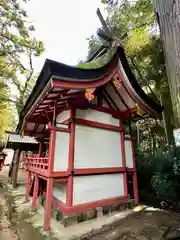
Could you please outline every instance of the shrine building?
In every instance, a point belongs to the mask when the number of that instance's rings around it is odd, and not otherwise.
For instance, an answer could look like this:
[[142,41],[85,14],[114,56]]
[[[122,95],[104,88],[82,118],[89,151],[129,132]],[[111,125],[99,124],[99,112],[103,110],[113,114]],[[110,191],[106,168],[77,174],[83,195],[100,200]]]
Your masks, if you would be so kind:
[[[39,143],[39,153],[28,156],[28,176],[26,190],[26,200],[29,201],[31,182],[34,178],[32,203],[32,207],[36,210],[38,197],[44,196],[45,200],[45,210],[44,231],[50,230],[50,223],[52,208],[56,208],[60,212],[62,216],[75,215],[106,206],[115,206],[128,201],[133,198],[138,205],[138,190],[134,151],[133,140],[127,126],[127,122],[148,118],[148,117],[157,118],[161,116],[162,108],[159,103],[155,102],[145,93],[136,80],[134,75],[131,70],[123,48],[118,47],[115,53],[109,62],[102,67],[95,69],[84,69],[67,65],[47,59],[41,71],[34,88],[21,113],[18,129],[21,136],[30,136],[35,138]],[[133,196],[130,196],[127,178],[132,176]]]

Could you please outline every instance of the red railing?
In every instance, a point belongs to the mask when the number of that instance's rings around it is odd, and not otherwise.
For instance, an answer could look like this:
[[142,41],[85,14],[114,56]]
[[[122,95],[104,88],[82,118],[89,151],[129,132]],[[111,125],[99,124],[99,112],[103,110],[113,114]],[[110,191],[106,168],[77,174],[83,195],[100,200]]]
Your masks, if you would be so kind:
[[49,157],[41,157],[38,155],[34,155],[36,154],[29,156],[26,158],[27,162],[27,166],[28,170],[32,171],[35,170],[35,171],[48,170],[48,163]]

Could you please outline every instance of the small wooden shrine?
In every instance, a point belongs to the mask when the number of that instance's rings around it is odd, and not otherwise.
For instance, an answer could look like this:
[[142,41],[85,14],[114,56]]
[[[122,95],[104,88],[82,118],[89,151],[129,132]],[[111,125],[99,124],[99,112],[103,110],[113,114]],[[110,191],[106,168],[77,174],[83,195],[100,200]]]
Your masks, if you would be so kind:
[[39,145],[37,141],[33,137],[25,136],[23,137],[18,134],[17,133],[17,132],[6,131],[6,132],[8,135],[8,140],[7,142],[6,149],[13,150],[14,152],[9,171],[8,175],[10,183],[12,183],[13,187],[16,187],[17,183],[17,178],[20,160],[22,156],[23,151],[25,151],[38,152],[39,148]]
[[[36,208],[38,196],[44,195],[46,200],[45,203],[45,214],[44,231],[50,230],[50,222],[52,206],[58,209],[64,215],[81,213],[99,207],[118,204],[122,201],[128,201],[130,197],[127,181],[127,176],[132,176],[133,182],[134,201],[138,204],[138,192],[135,162],[132,137],[125,130],[125,123],[127,119],[136,120],[143,118],[150,117],[158,118],[161,114],[162,108],[159,104],[151,100],[145,93],[137,82],[130,68],[123,48],[118,47],[116,52],[110,61],[103,67],[96,69],[84,69],[68,66],[64,64],[47,59],[38,78],[35,86],[20,116],[20,120],[18,128],[21,135],[34,136],[40,144],[39,153],[28,157],[28,174],[26,194],[26,201],[29,197],[31,181],[31,177],[34,176],[34,187],[32,201],[32,207]],[[44,146],[46,141],[48,145]]]

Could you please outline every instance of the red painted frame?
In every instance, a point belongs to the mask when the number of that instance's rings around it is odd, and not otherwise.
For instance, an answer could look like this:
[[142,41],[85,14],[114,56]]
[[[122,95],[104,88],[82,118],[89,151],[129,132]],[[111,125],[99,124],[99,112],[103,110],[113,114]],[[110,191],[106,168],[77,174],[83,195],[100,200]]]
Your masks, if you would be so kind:
[[80,118],[76,118],[76,124],[81,125],[87,126],[91,127],[104,129],[112,131],[123,131],[123,129],[121,127],[113,125],[101,123],[93,121],[81,119]]
[[[125,146],[124,131],[120,133],[121,148],[122,160],[122,165],[125,169],[126,167],[126,161]],[[127,195],[128,193],[127,178],[127,173],[128,172],[124,171],[123,176],[124,190],[124,194]],[[120,119],[120,123],[119,121],[121,128],[123,125],[123,121],[124,120]]]
[[113,205],[121,203],[123,201],[128,201],[130,199],[128,194],[125,196],[121,196],[113,198],[100,200],[83,204],[76,205],[69,207],[65,204],[59,200],[54,197],[53,198],[53,203],[57,209],[58,209],[64,214],[71,214],[83,212],[87,211],[88,209],[92,209],[98,207],[100,207],[108,205]]
[[49,176],[53,173],[54,167],[54,160],[55,146],[56,134],[56,130],[53,129],[51,130],[50,131],[49,147],[49,157],[48,172],[48,176]]
[[34,178],[35,176],[34,188],[33,192],[32,205],[32,209],[36,209],[37,205],[38,194],[39,188],[39,181],[38,176],[36,173],[35,175]]
[[29,199],[30,190],[31,178],[31,172],[29,171],[27,171],[27,177],[26,190],[25,201],[27,201],[28,203]]
[[68,82],[52,79],[51,81],[51,85],[53,88],[55,87],[75,89],[78,88],[76,89],[81,89],[92,88],[96,87],[101,86],[109,82],[110,80],[111,82],[111,79],[116,73],[118,69],[118,67],[115,67],[113,71],[108,75],[103,77],[104,78],[97,81],[91,82],[79,82],[81,81],[74,82],[76,81],[71,82],[70,80],[70,82],[66,81]]
[[115,173],[122,173],[126,172],[126,167],[112,167],[110,168],[95,168],[79,169],[74,169],[74,175],[89,175],[100,174]]
[[[68,172],[72,172],[74,169],[74,156],[75,138],[75,122],[74,122],[76,115],[76,109],[72,108],[71,107],[70,114],[71,130],[69,140],[69,151],[68,168]],[[67,190],[66,197],[66,202],[67,206],[72,206],[73,200],[73,177],[71,174],[68,178]]]
[[[136,204],[138,203],[137,176],[135,166],[134,151],[133,154],[133,168],[126,168],[125,149],[124,141],[125,139],[124,132],[124,128],[122,118],[120,120],[120,125],[116,126],[92,121],[76,118],[76,110],[72,108],[71,110],[71,115],[69,120],[71,124],[70,129],[64,128],[57,128],[48,123],[48,128],[50,131],[49,158],[48,171],[38,169],[29,166],[29,171],[33,171],[37,174],[35,175],[47,180],[46,202],[45,211],[45,215],[44,230],[47,231],[50,229],[50,219],[52,207],[52,201],[55,205],[60,211],[65,214],[71,214],[79,212],[87,211],[88,209],[106,205],[114,204],[129,200],[127,185],[127,172],[133,175],[133,180],[134,196]],[[122,167],[106,168],[74,169],[74,155],[75,133],[75,126],[76,124],[105,129],[107,130],[120,132],[121,147],[122,157]],[[124,189],[124,196],[87,203],[73,206],[73,175],[82,175],[105,174],[109,173],[123,173]],[[54,162],[55,141],[56,131],[61,131],[70,133],[69,144],[69,152],[68,167],[67,171],[60,171],[56,172],[53,170]],[[53,181],[58,181],[62,182],[67,183],[66,204],[63,203],[52,196],[52,189]],[[114,112],[112,113],[111,109],[106,108],[102,107],[96,107],[92,106],[92,108],[112,115],[118,115]],[[36,207],[38,184],[36,180],[34,195],[33,196],[33,207]],[[40,174],[44,176],[40,176]]]
[[53,182],[53,178],[48,178],[47,180],[47,184],[46,199],[45,212],[44,227],[44,231],[49,231],[50,229],[51,214],[52,210],[52,190]]
[[134,169],[133,177],[133,181],[134,197],[135,202],[138,206],[139,202],[138,189],[137,177],[136,168],[135,158],[134,147],[133,140],[131,140],[132,151],[133,165],[133,171]]
[[[109,168],[90,168],[74,169],[73,171],[73,175],[92,175],[99,174],[116,173],[125,173],[123,172],[134,173],[136,170],[134,168],[120,167],[113,167]],[[62,178],[67,178],[72,175],[71,171],[67,170],[68,171],[60,171],[54,172],[50,175],[47,174],[47,171],[42,171],[37,168],[33,169],[34,168],[29,168],[29,171],[33,173],[37,173],[41,178],[46,179],[49,177],[54,178],[54,180],[59,179],[60,182]]]

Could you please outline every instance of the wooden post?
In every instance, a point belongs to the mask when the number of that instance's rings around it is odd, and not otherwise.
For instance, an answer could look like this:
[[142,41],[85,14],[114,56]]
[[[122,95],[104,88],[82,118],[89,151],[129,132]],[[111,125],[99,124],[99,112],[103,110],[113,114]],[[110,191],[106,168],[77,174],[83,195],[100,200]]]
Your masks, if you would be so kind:
[[137,180],[137,176],[136,172],[134,172],[133,177],[133,183],[134,195],[134,199],[137,206],[139,203],[138,188]]
[[[126,159],[125,146],[125,142],[124,131],[121,131],[120,134],[121,147],[122,161],[122,167],[126,168]],[[124,191],[124,195],[128,195],[128,191],[127,176],[127,172],[126,170],[123,174]],[[120,127],[123,127],[124,129],[124,124],[122,119],[120,119]]]
[[44,141],[40,141],[39,144],[39,154],[41,157],[45,149],[45,146]]
[[133,185],[134,199],[137,206],[139,203],[138,188],[138,183],[137,178],[136,167],[135,160],[134,145],[133,140],[131,140],[132,153],[133,163],[133,168],[135,172],[133,174]]
[[27,203],[29,200],[30,190],[31,176],[30,172],[28,170],[27,172],[27,177],[26,190],[26,194],[25,199]]
[[44,231],[49,231],[50,229],[51,214],[52,208],[52,192],[53,178],[48,178],[47,183],[46,198],[45,212],[44,227]]
[[33,193],[32,206],[33,209],[36,209],[37,205],[38,194],[39,188],[39,181],[38,176],[39,175],[35,174],[35,178],[34,187]]
[[[69,140],[69,148],[68,171],[72,173],[74,170],[74,156],[75,138],[75,124],[74,120],[76,117],[76,109],[71,108],[71,116],[70,120],[72,121],[71,124],[71,130]],[[67,206],[72,206],[73,202],[73,180],[74,180],[72,175],[68,177],[67,191],[66,194],[67,194],[66,201]]]
[[11,183],[9,184],[12,184],[12,174],[14,162],[15,157],[16,153],[15,155],[15,151],[13,148],[14,151],[12,160],[9,168],[8,177],[9,179],[7,180]]
[[51,130],[50,132],[49,147],[49,155],[48,170],[48,177],[51,177],[49,176],[53,173],[54,167],[54,160],[55,146],[56,136],[56,132],[55,130]]
[[20,159],[21,151],[20,149],[17,149],[14,154],[15,154],[14,159],[13,157],[14,162],[12,170],[12,184],[13,188],[16,188],[17,184],[17,178],[18,174],[19,164]]

